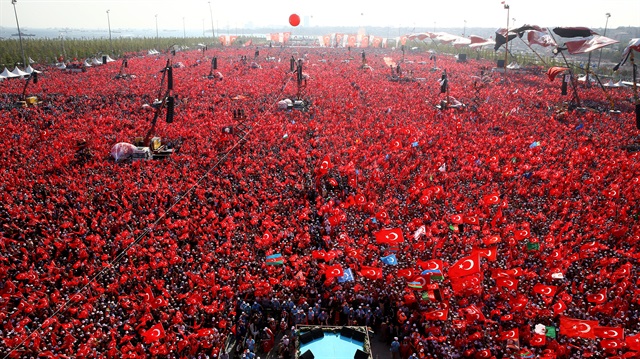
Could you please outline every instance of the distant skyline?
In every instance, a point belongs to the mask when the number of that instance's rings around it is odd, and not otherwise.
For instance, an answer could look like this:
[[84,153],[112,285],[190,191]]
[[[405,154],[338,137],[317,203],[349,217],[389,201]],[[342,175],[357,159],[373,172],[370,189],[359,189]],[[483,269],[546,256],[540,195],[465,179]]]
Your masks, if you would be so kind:
[[[437,30],[441,28],[472,28],[476,27],[493,28],[505,27],[507,20],[507,12],[499,0],[412,0],[390,3],[383,5],[379,2],[355,0],[299,0],[249,1],[241,2],[228,1],[211,1],[211,11],[216,32],[226,33],[227,29],[265,27],[295,32],[296,28],[289,25],[288,18],[292,13],[298,14],[304,22],[298,27],[331,26],[366,26],[415,28],[416,32]],[[189,32],[207,30],[210,35],[211,19],[208,1],[204,0],[20,0],[16,3],[21,29],[52,28],[102,29],[108,31],[106,10],[110,11],[111,29],[155,29],[157,16],[159,31],[177,30],[182,31],[184,26]],[[611,14],[608,24],[609,29],[628,26],[640,26],[640,0],[512,0],[507,2],[510,7],[510,26],[519,26],[526,23],[544,26],[585,26],[593,28],[604,28],[607,19],[606,12]],[[0,27],[15,28],[15,19],[11,0],[0,0]]]

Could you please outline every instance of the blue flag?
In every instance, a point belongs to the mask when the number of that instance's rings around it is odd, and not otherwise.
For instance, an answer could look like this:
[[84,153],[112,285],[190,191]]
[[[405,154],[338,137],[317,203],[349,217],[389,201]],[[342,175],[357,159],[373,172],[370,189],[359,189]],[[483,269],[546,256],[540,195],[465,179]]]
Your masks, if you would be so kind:
[[339,283],[342,283],[350,281],[354,281],[354,278],[352,270],[349,268],[343,270],[343,276],[337,278]]
[[397,265],[398,263],[396,256],[394,253],[391,254],[384,257],[381,257],[381,261],[385,264],[390,265]]

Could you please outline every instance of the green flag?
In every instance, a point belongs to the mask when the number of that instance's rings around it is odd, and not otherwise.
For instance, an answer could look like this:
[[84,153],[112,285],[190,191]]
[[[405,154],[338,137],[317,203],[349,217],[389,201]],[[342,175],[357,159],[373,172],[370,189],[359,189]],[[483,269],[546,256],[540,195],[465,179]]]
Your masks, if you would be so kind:
[[556,337],[556,328],[552,326],[546,326],[546,336],[555,339]]
[[540,244],[536,242],[527,242],[526,247],[527,250],[540,250]]

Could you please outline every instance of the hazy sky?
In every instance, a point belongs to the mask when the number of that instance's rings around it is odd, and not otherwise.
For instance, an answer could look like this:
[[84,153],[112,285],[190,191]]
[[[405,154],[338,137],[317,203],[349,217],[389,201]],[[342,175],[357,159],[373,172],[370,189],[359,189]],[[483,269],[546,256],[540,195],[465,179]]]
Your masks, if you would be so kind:
[[[288,23],[289,14],[298,13],[303,20],[308,17],[310,26],[333,26],[337,25],[354,26],[370,25],[390,27],[415,27],[417,31],[431,31],[435,28],[463,27],[465,19],[467,27],[479,27],[498,28],[506,25],[507,12],[501,4],[501,0],[408,0],[404,1],[348,0],[244,0],[212,0],[211,4],[214,26],[221,29],[254,26],[272,26],[295,31]],[[107,28],[106,10],[110,9],[111,29],[155,29],[155,15],[158,14],[158,27],[162,30],[183,30],[183,16],[187,29],[202,29],[203,23],[208,30],[212,27],[208,0],[19,0],[16,5],[21,27],[25,29],[60,27],[95,29]],[[586,26],[596,28],[604,27],[607,13],[611,13],[608,26],[614,28],[621,26],[640,26],[640,0],[510,0],[510,16],[517,26],[527,23],[545,26]],[[14,12],[10,0],[0,0],[0,26],[15,28]]]

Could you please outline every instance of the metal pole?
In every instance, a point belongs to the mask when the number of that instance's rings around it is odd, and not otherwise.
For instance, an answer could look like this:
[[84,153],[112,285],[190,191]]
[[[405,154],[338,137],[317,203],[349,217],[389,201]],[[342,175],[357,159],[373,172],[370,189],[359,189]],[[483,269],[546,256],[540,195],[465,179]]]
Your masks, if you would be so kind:
[[210,1],[208,2],[210,13],[211,22],[211,26],[212,36],[213,44],[215,44],[215,38],[214,25],[212,11],[211,3]]
[[19,24],[16,7],[15,5],[17,1],[18,0],[12,0],[12,4],[14,8],[14,13],[15,15],[18,32],[19,38],[20,47],[23,60],[23,66],[27,67],[27,63],[23,45],[22,36]]
[[466,26],[467,22],[468,21],[464,20],[463,35],[463,37],[466,36]]
[[156,38],[157,42],[159,41],[158,24],[158,14],[155,14],[156,33]]
[[183,17],[183,38],[187,39],[186,38],[186,32],[185,17]]
[[113,51],[112,37],[110,23],[110,10],[107,10],[106,13],[107,13],[108,23],[109,39],[110,45],[112,49],[112,53],[114,50]]
[[510,6],[506,4],[504,6],[507,10],[507,25],[506,32],[505,37],[506,35],[505,50],[505,57],[504,70],[505,80],[507,76],[507,69],[508,57],[509,51],[508,51],[509,31],[509,20]]
[[[610,13],[606,13],[606,22],[604,30],[604,32],[603,36],[606,36],[607,29],[608,25],[608,21],[611,15]],[[598,71],[600,70],[600,66],[602,55],[603,48],[600,51],[598,63]]]

